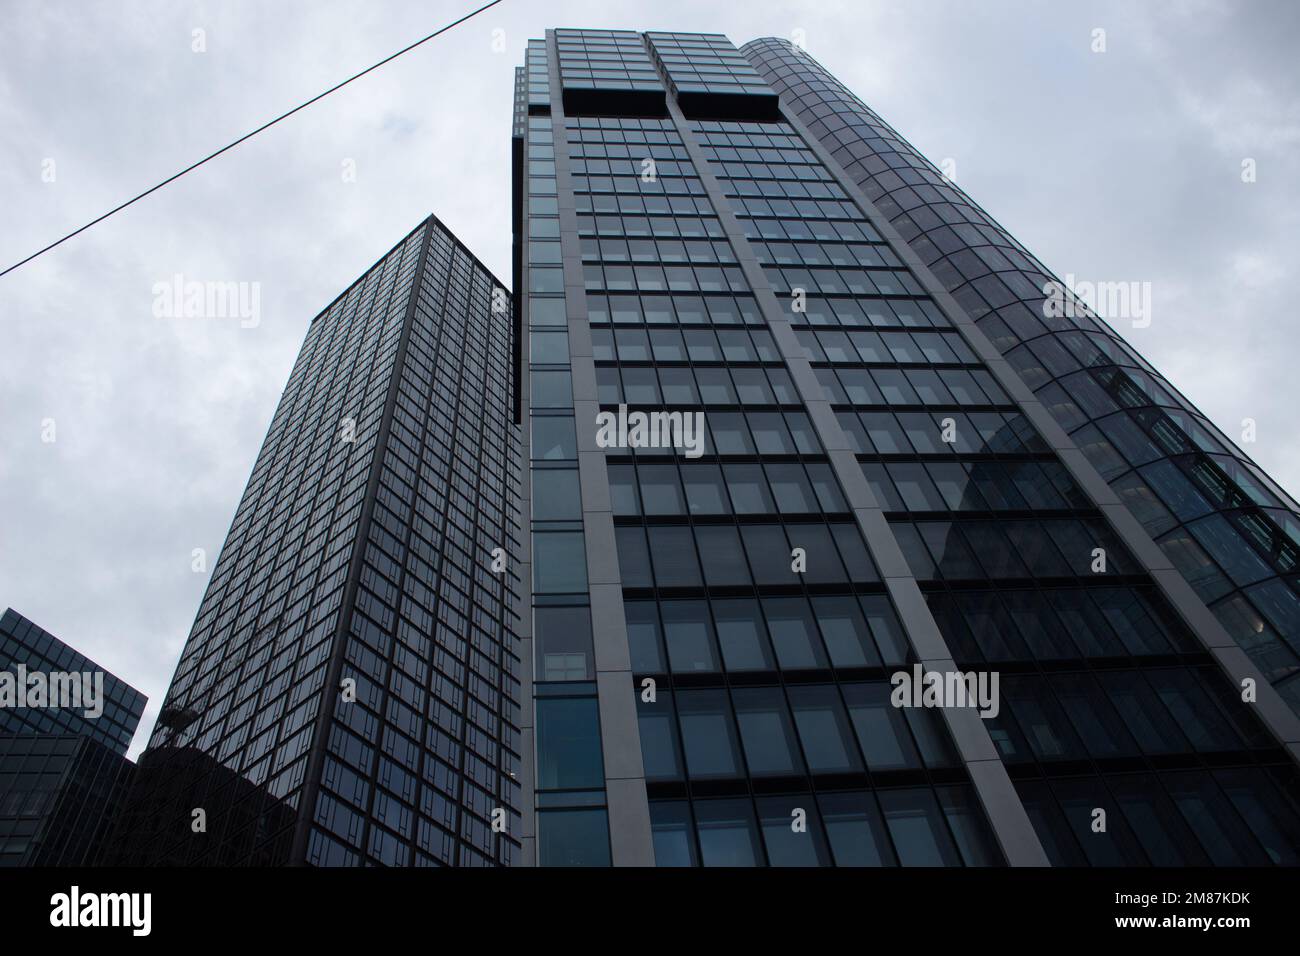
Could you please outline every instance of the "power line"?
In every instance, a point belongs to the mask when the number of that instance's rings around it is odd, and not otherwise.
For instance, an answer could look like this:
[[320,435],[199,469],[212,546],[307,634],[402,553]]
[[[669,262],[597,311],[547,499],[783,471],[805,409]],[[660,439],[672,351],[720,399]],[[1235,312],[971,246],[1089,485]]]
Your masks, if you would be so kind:
[[432,33],[379,61],[229,143],[151,187],[0,272],[1,277],[13,271],[160,189],[240,144],[365,75],[502,2],[502,0],[493,0],[445,25]]

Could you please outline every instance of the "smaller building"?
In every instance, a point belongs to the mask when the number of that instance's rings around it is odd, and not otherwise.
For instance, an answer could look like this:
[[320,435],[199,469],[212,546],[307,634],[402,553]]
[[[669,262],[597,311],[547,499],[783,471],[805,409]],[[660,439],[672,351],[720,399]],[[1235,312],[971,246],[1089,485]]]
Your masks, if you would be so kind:
[[147,701],[144,695],[10,608],[0,618],[0,866],[74,866],[95,864],[125,799],[136,767],[125,757]]
[[75,734],[0,734],[0,866],[74,866],[94,864],[125,798],[135,767],[129,760],[88,736]]
[[[9,607],[0,618],[0,734],[73,734],[89,736],[119,755],[125,756],[147,701],[146,696]],[[102,686],[102,702],[87,698],[74,707],[50,706],[59,702],[48,700],[50,688],[69,687],[73,676],[89,682],[92,698],[100,693],[94,688]],[[20,692],[14,701],[7,700],[5,692],[9,686]],[[46,692],[42,697],[36,692],[43,687]]]

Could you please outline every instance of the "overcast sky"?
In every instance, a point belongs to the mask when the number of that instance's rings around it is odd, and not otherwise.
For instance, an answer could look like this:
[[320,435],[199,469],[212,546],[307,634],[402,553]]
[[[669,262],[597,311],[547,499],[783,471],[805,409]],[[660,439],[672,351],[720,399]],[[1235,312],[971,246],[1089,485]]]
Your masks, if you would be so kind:
[[[1057,273],[1082,280],[1151,282],[1152,324],[1120,331],[1231,437],[1252,417],[1259,433],[1245,449],[1291,493],[1300,492],[1300,428],[1295,415],[1297,327],[1285,290],[1300,248],[1300,4],[1255,2],[1023,2],[912,0],[544,3],[510,0],[314,106],[0,281],[0,598],[151,697],[133,753],[145,742],[209,577],[191,570],[195,548],[215,559],[310,318],[431,211],[502,277],[509,278],[509,140],[513,75],[527,40],[554,26],[724,32],[736,43],[803,30],[808,50],[933,160],[954,159],[957,182]],[[0,269],[252,128],[469,10],[473,0],[339,2],[0,0]],[[188,280],[258,284],[257,319],[157,317],[154,288],[180,274]],[[1242,183],[1242,160],[1255,159],[1257,182]],[[1094,29],[1105,29],[1106,52],[1092,52]]]

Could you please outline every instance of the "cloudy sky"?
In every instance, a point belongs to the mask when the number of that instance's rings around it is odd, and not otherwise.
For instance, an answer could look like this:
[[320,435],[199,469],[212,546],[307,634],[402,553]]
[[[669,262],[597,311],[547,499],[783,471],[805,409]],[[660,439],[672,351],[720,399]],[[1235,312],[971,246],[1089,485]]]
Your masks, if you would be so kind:
[[[209,576],[191,569],[195,548],[214,561],[310,318],[429,212],[436,213],[501,276],[509,278],[509,130],[513,74],[527,40],[551,25],[722,32],[738,42],[802,30],[808,50],[932,159],[952,158],[959,183],[1056,272],[1083,280],[1151,282],[1152,324],[1121,332],[1232,437],[1250,417],[1259,431],[1247,450],[1292,493],[1300,492],[1300,430],[1295,411],[1296,320],[1286,299],[1288,264],[1300,260],[1300,6],[1290,0],[1068,3],[944,0],[544,3],[510,0],[316,105],[0,281],[0,598],[151,697],[135,751],[144,743]],[[232,139],[469,10],[472,2],[184,0],[0,0],[0,269]],[[257,320],[155,316],[155,285],[184,279],[258,284]],[[1242,160],[1255,160],[1256,182],[1242,183]],[[1105,29],[1106,52],[1092,52],[1095,29]]]

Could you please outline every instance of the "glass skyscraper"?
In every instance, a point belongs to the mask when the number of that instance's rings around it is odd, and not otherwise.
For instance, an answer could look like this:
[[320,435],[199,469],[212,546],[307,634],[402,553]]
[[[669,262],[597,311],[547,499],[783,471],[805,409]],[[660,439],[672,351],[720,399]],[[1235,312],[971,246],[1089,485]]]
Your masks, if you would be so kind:
[[496,865],[516,859],[521,761],[517,640],[510,612],[518,586],[517,441],[511,402],[511,311],[503,286],[431,216],[313,319],[216,565],[151,739],[111,858],[133,864]]
[[1296,505],[1097,318],[1041,319],[1046,270],[816,63],[785,41],[759,40],[741,49],[717,35],[557,29],[530,43],[514,79],[511,295],[434,219],[428,220],[314,320],[240,506],[144,759],[122,850],[132,862],[579,866],[1295,864],[1300,861],[1300,721],[1294,711]]
[[[525,785],[524,861],[553,864],[762,865],[1286,864],[1300,861],[1296,717],[1284,702],[1292,581],[1287,580],[1295,506],[1101,323],[1031,323],[1043,281],[1023,252],[1000,259],[986,247],[1019,249],[843,88],[787,41],[758,41],[739,51],[724,36],[558,29],[529,44],[516,92],[518,315],[528,339],[522,385],[531,489],[523,510],[532,534],[530,661],[536,768]],[[997,707],[897,706],[898,683],[927,673],[998,677]],[[676,413],[703,426],[703,445],[688,443],[686,430],[637,431],[635,414]],[[1221,585],[1206,591],[1207,568],[1205,553],[1218,555]]]

